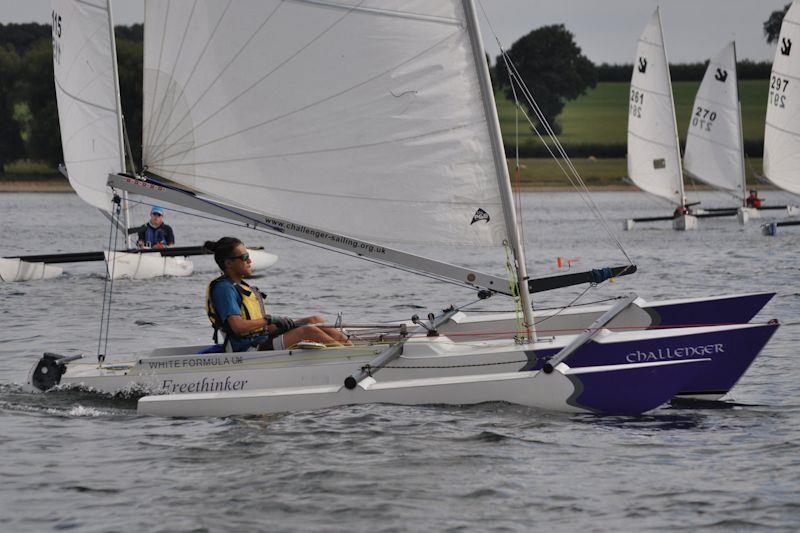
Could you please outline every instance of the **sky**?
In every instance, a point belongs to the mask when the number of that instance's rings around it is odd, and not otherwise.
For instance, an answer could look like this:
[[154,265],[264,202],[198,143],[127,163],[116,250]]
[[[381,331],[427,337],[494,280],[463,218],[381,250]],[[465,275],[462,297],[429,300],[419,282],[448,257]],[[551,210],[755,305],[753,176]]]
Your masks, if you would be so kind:
[[[774,47],[766,45],[762,25],[772,11],[782,8],[790,0],[475,0],[479,12],[486,49],[493,59],[499,53],[494,36],[480,13],[482,4],[494,30],[505,48],[533,29],[547,24],[562,23],[574,34],[585,55],[595,63],[632,63],[638,37],[657,5],[661,7],[666,46],[671,62],[698,62],[713,56],[731,40],[736,40],[738,56],[743,59],[772,60]],[[51,6],[49,0],[0,0],[0,22],[49,22]],[[112,3],[116,24],[130,24],[143,21],[143,0],[118,0]]]

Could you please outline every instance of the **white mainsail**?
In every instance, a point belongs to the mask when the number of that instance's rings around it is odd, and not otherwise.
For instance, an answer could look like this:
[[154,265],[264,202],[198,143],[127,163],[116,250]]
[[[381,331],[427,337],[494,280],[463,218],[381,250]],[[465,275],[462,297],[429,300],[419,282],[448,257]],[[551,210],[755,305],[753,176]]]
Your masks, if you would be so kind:
[[630,89],[628,131],[628,173],[631,180],[640,188],[650,193],[667,199],[678,205],[684,205],[683,182],[671,82],[661,25],[660,13],[657,8],[650,21],[639,38]]
[[205,193],[222,197],[242,206],[310,226],[371,241],[501,245],[507,234],[486,112],[481,97],[476,61],[462,0],[332,0],[205,2],[145,1],[143,164],[149,171]]
[[740,110],[739,106],[735,43],[731,42],[715,58],[710,61],[694,102],[688,130],[684,158],[685,171],[696,178],[716,188],[733,192],[743,200],[745,194],[743,152]]
[[763,164],[766,177],[778,187],[795,194],[800,194],[800,92],[798,85],[800,85],[800,7],[796,0],[790,7],[783,20],[771,76],[766,118]]
[[54,72],[63,154],[70,184],[84,201],[105,212],[111,211],[111,193],[107,185],[108,174],[124,171],[124,154],[116,57],[109,0],[53,0],[52,7]]

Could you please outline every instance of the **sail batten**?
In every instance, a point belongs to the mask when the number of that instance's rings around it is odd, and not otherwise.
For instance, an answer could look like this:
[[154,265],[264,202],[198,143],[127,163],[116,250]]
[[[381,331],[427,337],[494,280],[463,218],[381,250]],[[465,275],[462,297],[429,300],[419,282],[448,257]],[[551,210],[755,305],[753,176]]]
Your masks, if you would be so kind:
[[501,245],[507,234],[487,116],[480,105],[481,89],[464,7],[461,0],[434,1],[410,0],[237,1],[227,5],[210,2],[187,3],[146,0],[145,19],[143,164],[150,171],[195,190],[227,199],[233,203],[312,226],[371,241],[481,245]]
[[671,84],[659,13],[657,8],[638,40],[630,89],[628,127],[628,176],[642,190],[666,199],[678,205],[683,205],[683,179],[678,144]]

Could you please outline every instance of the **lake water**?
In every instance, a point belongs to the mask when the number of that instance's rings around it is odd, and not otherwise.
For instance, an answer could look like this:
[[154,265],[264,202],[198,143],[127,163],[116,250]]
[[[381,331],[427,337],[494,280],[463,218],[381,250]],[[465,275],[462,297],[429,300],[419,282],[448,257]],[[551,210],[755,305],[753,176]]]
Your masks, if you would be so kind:
[[[472,531],[698,529],[741,530],[798,530],[800,507],[800,228],[789,228],[774,239],[761,236],[757,222],[744,227],[730,219],[702,220],[700,231],[683,233],[656,226],[620,232],[622,218],[667,213],[669,209],[640,193],[618,192],[596,194],[594,198],[640,269],[638,273],[587,291],[580,303],[634,291],[647,300],[768,290],[779,293],[754,321],[776,318],[785,323],[720,408],[662,408],[641,418],[554,414],[514,405],[493,404],[465,407],[369,405],[263,417],[185,420],[137,417],[134,403],[74,391],[28,394],[21,387],[32,364],[43,351],[96,354],[103,286],[101,264],[66,265],[67,274],[54,280],[0,285],[0,530],[5,531],[218,531],[222,530],[331,531],[462,530]],[[269,306],[276,312],[293,316],[318,311],[332,318],[342,311],[345,321],[402,319],[475,299],[471,291],[263,234],[175,212],[167,212],[181,246],[231,234],[278,254],[281,260],[256,282],[269,292]],[[109,354],[169,345],[210,342],[210,330],[202,305],[206,283],[216,274],[212,259],[195,259],[196,274],[186,278],[115,282]],[[108,239],[108,222],[72,194],[0,194],[1,255],[100,250]],[[555,274],[557,256],[572,260],[578,270],[625,262],[575,193],[523,194],[526,247],[533,276]],[[418,246],[414,250],[502,274],[502,253]],[[580,287],[537,296],[537,305],[567,304],[584,289]],[[475,308],[508,309],[508,301],[498,295]],[[724,203],[719,195],[700,193],[705,205]],[[782,199],[767,191],[772,204]]]

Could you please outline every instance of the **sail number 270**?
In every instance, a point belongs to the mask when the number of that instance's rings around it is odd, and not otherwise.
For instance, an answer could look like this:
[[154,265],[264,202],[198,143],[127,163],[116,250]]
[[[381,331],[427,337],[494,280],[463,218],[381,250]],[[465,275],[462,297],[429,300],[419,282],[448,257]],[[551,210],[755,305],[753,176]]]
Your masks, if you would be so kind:
[[700,106],[697,106],[694,112],[691,123],[692,127],[697,127],[704,131],[710,132],[713,124],[717,117],[717,113],[716,112]]
[[770,85],[769,100],[770,104],[781,108],[785,108],[786,90],[789,84],[790,80],[777,76],[772,76]]
[[631,89],[630,98],[630,116],[637,118],[642,118],[642,110],[644,99],[645,94],[635,89]]

